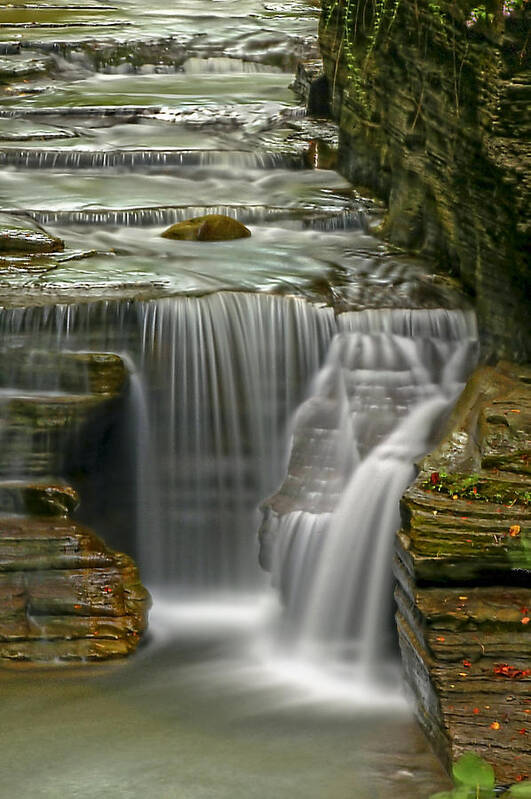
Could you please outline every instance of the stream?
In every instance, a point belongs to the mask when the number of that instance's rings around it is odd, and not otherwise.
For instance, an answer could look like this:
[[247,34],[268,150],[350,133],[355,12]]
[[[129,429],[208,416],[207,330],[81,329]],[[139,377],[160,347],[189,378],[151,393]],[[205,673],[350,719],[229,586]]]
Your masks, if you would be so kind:
[[[477,333],[474,316],[449,280],[418,258],[389,247],[374,235],[385,210],[314,155],[338,146],[333,123],[308,117],[294,81],[298,60],[317,60],[318,4],[307,1],[193,0],[177,3],[53,3],[0,4],[0,213],[34,221],[65,242],[64,252],[0,259],[0,412],[14,396],[39,401],[78,395],[59,386],[57,365],[72,352],[111,352],[124,358],[130,386],[122,417],[97,459],[97,471],[88,478],[80,471],[67,475],[82,497],[78,517],[113,547],[133,556],[153,597],[149,631],[136,653],[123,664],[10,664],[2,668],[1,796],[196,799],[424,799],[449,782],[419,729],[402,684],[392,617],[392,541],[399,522],[398,501],[460,392],[475,361]],[[160,235],[170,224],[207,213],[226,214],[249,226],[250,238],[217,243],[168,240]],[[10,478],[26,479],[38,469],[33,439],[19,432],[16,455],[0,415],[0,439]]]

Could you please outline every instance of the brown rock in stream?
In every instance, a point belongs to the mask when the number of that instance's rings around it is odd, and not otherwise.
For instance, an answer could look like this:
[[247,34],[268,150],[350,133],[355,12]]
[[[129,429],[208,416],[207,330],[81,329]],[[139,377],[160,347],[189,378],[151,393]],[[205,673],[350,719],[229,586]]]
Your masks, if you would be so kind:
[[250,230],[237,220],[227,216],[216,214],[208,214],[203,216],[190,219],[174,224],[160,235],[165,238],[180,240],[217,242],[249,237],[251,236]]
[[434,452],[425,458],[415,484],[406,492],[402,502],[402,528],[397,537],[395,564],[398,632],[406,676],[416,698],[417,715],[433,745],[447,765],[465,751],[474,750],[494,766],[499,783],[508,783],[531,776],[531,490],[528,479],[531,444],[531,370],[503,363],[497,369],[482,367],[472,376],[452,416],[446,437]]

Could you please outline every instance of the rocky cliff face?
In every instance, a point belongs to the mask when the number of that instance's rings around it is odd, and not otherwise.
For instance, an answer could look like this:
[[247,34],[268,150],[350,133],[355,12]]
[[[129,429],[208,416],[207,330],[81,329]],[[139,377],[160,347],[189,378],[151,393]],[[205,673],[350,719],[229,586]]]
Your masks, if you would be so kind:
[[501,364],[497,369],[484,367],[475,372],[453,414],[448,434],[440,446],[423,461],[418,478],[402,501],[402,528],[398,535],[395,558],[397,622],[406,677],[414,693],[419,721],[446,764],[471,748],[494,765],[499,782],[512,782],[530,777],[531,697],[531,521],[529,480],[531,445],[531,370]]
[[396,243],[435,257],[456,273],[475,296],[485,356],[501,356],[523,361],[529,357],[531,335],[525,304],[531,280],[524,253],[529,240],[529,102],[531,93],[527,47],[529,32],[525,4],[492,2],[473,10],[474,3],[457,0],[434,2],[423,0],[375,0],[368,3],[326,0],[323,5],[320,38],[333,113],[340,125],[340,169],[357,185],[366,186],[388,201],[389,210],[382,233]]

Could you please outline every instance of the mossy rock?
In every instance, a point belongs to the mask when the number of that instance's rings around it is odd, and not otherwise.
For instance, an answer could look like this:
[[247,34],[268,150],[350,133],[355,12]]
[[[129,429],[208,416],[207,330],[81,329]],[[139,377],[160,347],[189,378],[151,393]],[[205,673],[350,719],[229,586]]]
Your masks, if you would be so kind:
[[64,251],[64,242],[60,239],[49,234],[32,220],[11,215],[0,214],[0,254],[17,254],[22,253],[35,254]]
[[162,237],[176,240],[217,242],[249,237],[251,236],[250,230],[238,221],[230,217],[218,214],[209,214],[199,217],[193,218],[176,223],[162,233]]

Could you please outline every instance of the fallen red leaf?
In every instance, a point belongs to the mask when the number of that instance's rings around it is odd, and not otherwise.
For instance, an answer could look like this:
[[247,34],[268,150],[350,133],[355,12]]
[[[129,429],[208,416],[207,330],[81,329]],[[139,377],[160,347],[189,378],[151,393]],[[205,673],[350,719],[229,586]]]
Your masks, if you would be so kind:
[[510,679],[522,679],[526,677],[531,676],[531,669],[522,670],[508,664],[495,664],[493,670],[496,676],[498,676]]

